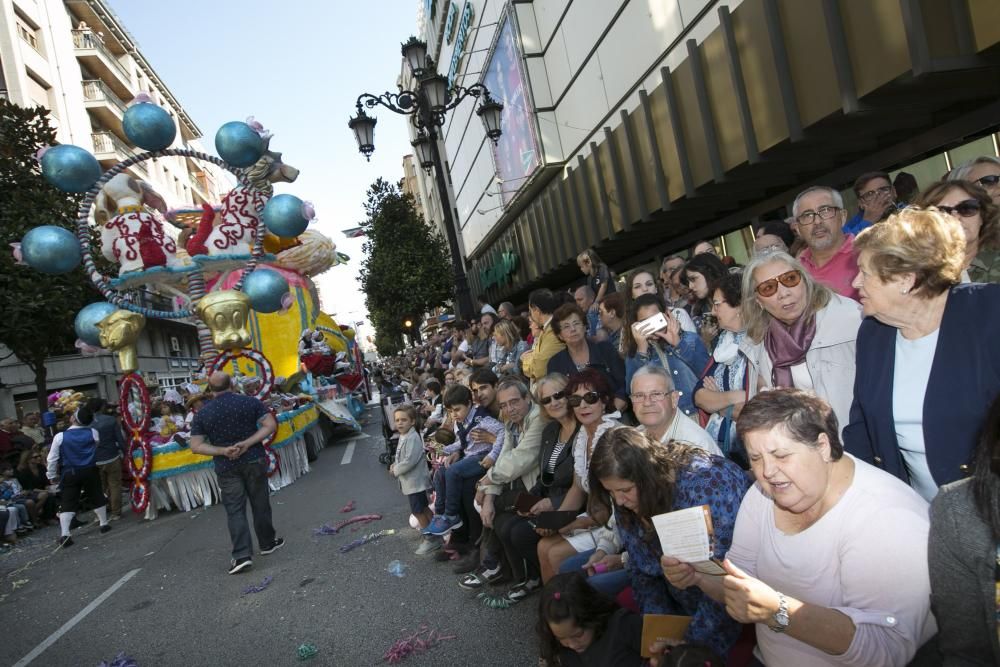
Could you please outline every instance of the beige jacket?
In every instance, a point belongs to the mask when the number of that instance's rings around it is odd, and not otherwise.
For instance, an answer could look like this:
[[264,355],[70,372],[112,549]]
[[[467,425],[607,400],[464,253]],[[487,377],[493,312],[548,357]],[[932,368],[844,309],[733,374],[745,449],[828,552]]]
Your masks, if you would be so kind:
[[523,372],[532,382],[536,382],[546,375],[548,362],[553,356],[565,348],[565,344],[556,336],[550,322],[545,325],[538,338],[534,342],[532,348],[522,354],[521,361]]
[[542,415],[541,407],[534,403],[523,421],[517,446],[512,446],[515,440],[509,425],[505,426],[504,444],[496,463],[487,471],[485,478],[490,484],[484,487],[485,494],[500,495],[502,486],[520,478],[524,484],[525,490],[529,490],[536,484],[539,474],[539,458],[543,433],[546,422]]
[[[811,346],[807,352],[805,362],[814,386],[814,392],[830,404],[842,429],[848,424],[853,397],[856,364],[855,359],[857,333],[863,319],[860,305],[852,299],[833,294],[829,303],[816,314],[816,333]],[[772,387],[772,363],[762,341],[756,344],[747,336],[739,346],[748,359],[748,393],[750,399],[762,388]]]

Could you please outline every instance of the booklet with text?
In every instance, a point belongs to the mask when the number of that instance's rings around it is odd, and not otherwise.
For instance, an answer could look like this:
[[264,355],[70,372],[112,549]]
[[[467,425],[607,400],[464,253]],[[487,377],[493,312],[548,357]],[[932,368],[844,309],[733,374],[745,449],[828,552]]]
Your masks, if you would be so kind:
[[645,658],[651,657],[649,647],[659,640],[670,640],[683,641],[685,633],[692,619],[690,616],[686,616],[655,614],[644,614],[643,621],[641,648],[641,655]]
[[713,559],[713,541],[714,535],[710,510],[707,505],[701,505],[654,516],[652,521],[660,541],[663,553],[690,564],[700,573],[715,576],[722,576],[727,573],[718,562]]

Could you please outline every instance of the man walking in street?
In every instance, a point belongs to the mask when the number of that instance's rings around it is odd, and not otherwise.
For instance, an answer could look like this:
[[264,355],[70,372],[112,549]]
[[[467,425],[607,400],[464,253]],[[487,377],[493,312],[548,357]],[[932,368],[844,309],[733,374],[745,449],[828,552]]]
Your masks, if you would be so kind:
[[246,515],[246,502],[250,502],[260,553],[265,556],[284,546],[284,540],[276,536],[272,523],[267,476],[267,457],[262,443],[277,430],[277,422],[258,398],[232,393],[231,378],[223,372],[214,372],[209,379],[209,388],[215,396],[195,415],[192,425],[190,448],[195,453],[213,456],[223,502],[228,516],[228,526],[232,543],[232,558],[228,574],[235,574],[252,567],[252,542]]
[[103,491],[110,505],[111,513],[109,519],[113,521],[121,519],[122,493],[122,456],[126,453],[123,434],[115,418],[103,413],[106,404],[104,399],[96,397],[87,401],[87,407],[94,415],[91,427],[98,432],[99,437],[95,459],[99,474]]

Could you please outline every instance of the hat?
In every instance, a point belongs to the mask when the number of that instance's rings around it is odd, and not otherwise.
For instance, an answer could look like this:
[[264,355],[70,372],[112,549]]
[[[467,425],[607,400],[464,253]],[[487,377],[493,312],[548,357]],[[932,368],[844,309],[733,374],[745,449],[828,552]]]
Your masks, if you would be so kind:
[[190,396],[185,403],[185,407],[189,410],[191,410],[194,404],[199,401],[204,401],[211,400],[212,396],[206,393],[198,393]]

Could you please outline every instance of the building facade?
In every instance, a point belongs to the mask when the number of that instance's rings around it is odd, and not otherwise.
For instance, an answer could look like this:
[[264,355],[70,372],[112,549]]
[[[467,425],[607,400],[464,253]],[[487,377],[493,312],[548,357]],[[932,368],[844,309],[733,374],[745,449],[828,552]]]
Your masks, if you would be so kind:
[[746,225],[765,217],[781,217],[799,189],[818,182],[845,189],[858,174],[875,169],[892,171],[911,166],[937,178],[936,165],[949,163],[949,148],[963,154],[993,145],[998,122],[997,68],[1000,63],[1000,4],[989,0],[874,0],[870,2],[814,0],[539,0],[421,0],[418,28],[440,70],[458,86],[483,81],[504,104],[503,136],[496,148],[487,140],[470,104],[451,112],[443,139],[472,289],[494,300],[524,301],[531,288],[565,286],[581,278],[574,257],[589,246],[619,272],[710,238],[740,262],[752,237]]
[[[21,106],[42,106],[49,110],[60,143],[74,144],[91,151],[105,169],[140,152],[130,144],[121,126],[127,104],[140,92],[147,93],[174,118],[178,129],[174,147],[202,151],[200,130],[149,63],[104,0],[0,0],[0,95]],[[218,203],[234,183],[229,174],[210,163],[179,157],[155,158],[130,167],[128,172],[152,186],[171,208],[195,207],[203,203]],[[199,351],[194,323],[179,321],[148,320],[139,343],[139,364],[153,392],[190,380],[198,364]],[[49,391],[72,388],[117,401],[115,359],[108,352],[89,357],[68,349],[66,354],[55,356],[47,364]],[[29,368],[0,348],[0,416],[13,416],[35,408],[34,377]],[[145,289],[134,296],[150,307],[170,309],[174,299]],[[176,236],[177,230],[167,227],[167,232]]]

